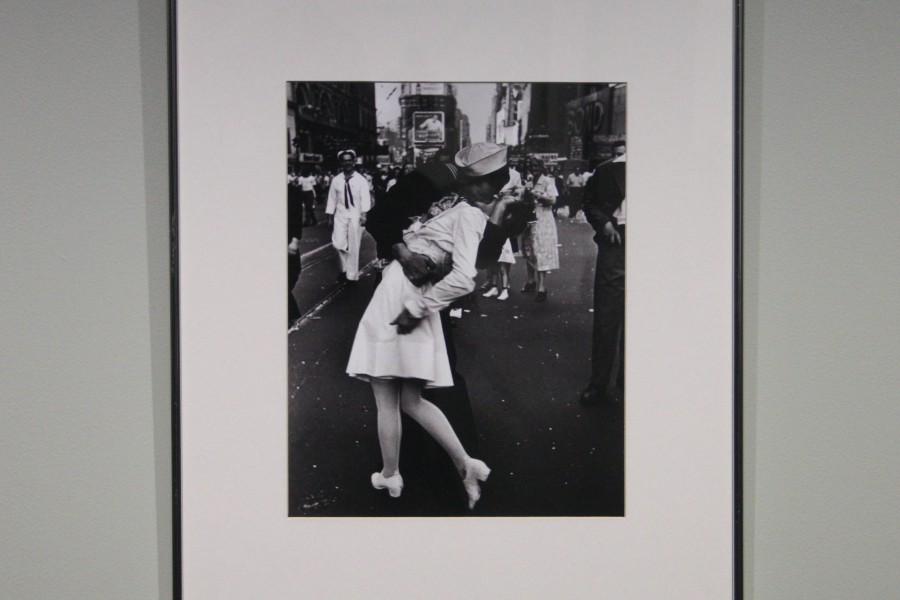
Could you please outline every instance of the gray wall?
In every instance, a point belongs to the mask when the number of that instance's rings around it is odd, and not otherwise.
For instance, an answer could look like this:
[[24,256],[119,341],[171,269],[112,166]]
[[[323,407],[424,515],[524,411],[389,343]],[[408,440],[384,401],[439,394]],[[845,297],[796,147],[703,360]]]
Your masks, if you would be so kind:
[[745,96],[745,241],[746,540],[747,598],[767,599],[900,599],[900,517],[897,469],[900,456],[900,317],[900,246],[897,228],[900,223],[900,120],[897,116],[897,90],[900,83],[900,3],[895,0],[832,2],[809,0],[747,1]]
[[168,597],[171,589],[170,346],[169,342],[166,3],[160,0],[7,1],[0,3],[0,133],[0,256],[2,293],[0,379],[0,598],[130,599]]
[[[0,595],[4,598],[168,598],[171,587],[167,214],[165,3],[161,0],[81,0],[77,2],[5,2],[0,9],[2,159],[0,249],[2,272],[0,446]],[[747,598],[900,598],[900,577],[894,563],[900,552],[900,518],[896,488],[900,330],[896,300],[900,290],[898,141],[897,105],[900,4],[892,0],[843,2],[754,0],[747,2],[745,253],[746,507]]]

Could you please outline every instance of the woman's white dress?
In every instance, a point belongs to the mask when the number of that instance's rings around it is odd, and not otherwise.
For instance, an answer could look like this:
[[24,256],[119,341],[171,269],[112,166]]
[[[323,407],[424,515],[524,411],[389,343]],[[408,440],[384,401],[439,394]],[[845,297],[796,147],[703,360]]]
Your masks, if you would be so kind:
[[[421,379],[427,388],[452,386],[453,382],[445,342],[438,312],[456,299],[472,291],[475,286],[475,258],[487,219],[483,211],[460,200],[438,215],[414,224],[404,232],[404,242],[411,251],[427,255],[438,263],[451,256],[453,266],[449,273],[436,284],[416,288],[403,274],[402,267],[396,260],[389,264],[358,326],[346,372],[352,376],[368,381],[370,377]],[[397,326],[391,324],[405,308],[421,321],[410,333],[402,335],[397,332]]]
[[498,260],[499,263],[504,263],[512,265],[516,263],[515,256],[513,252],[511,244],[509,239],[507,239],[502,247],[500,256]]

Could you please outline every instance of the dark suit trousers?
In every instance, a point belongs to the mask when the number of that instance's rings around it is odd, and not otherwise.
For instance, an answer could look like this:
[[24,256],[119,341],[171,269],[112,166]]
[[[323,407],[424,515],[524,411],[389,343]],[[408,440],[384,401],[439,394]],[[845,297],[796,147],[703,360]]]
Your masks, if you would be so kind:
[[[598,252],[596,264],[594,294],[594,311],[591,384],[604,389],[625,383],[623,377],[625,336],[624,323],[625,277],[625,227],[620,227],[622,245],[612,245],[602,239],[598,244]],[[613,373],[614,367],[617,372]]]
[[292,255],[288,252],[288,304],[289,324],[301,317],[301,312],[293,295],[292,291],[298,279],[301,271],[300,253]]
[[315,196],[313,191],[301,191],[301,197],[304,210],[303,226],[313,226],[317,224],[317,219],[314,206],[315,202]]
[[570,209],[570,218],[574,218],[579,210],[582,210],[583,192],[583,187],[571,187],[568,192],[568,205]]

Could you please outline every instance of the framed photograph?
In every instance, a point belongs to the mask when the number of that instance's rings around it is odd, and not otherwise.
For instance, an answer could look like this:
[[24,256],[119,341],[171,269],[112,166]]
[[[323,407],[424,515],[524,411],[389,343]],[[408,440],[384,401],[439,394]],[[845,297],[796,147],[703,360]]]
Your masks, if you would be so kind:
[[704,598],[741,597],[740,461],[739,8],[727,1],[599,3],[569,1],[553,5],[430,3],[332,1],[315,4],[272,0],[242,5],[179,0],[172,9],[173,187],[175,390],[176,594],[185,598],[382,598]]

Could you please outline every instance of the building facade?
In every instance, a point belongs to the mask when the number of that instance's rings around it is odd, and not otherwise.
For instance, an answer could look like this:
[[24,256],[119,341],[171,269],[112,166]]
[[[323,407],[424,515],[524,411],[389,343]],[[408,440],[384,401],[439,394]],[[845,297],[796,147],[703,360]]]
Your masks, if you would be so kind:
[[399,102],[401,112],[400,123],[400,135],[405,144],[404,160],[412,164],[422,164],[440,150],[450,153],[458,152],[460,145],[460,132],[457,120],[457,105],[454,86],[446,83],[402,83]]
[[469,118],[457,108],[456,115],[459,134],[459,140],[458,147],[461,148],[471,145],[470,127]]
[[593,162],[612,159],[612,144],[617,141],[624,141],[626,136],[626,84],[620,83],[591,85],[581,84],[577,86],[578,96],[565,103],[567,144],[563,150],[570,158]]
[[493,130],[493,141],[511,145],[514,158],[536,158],[551,166],[558,164],[564,168],[577,165],[583,167],[592,162],[606,160],[612,156],[612,143],[625,139],[626,86],[618,83],[511,83],[498,85],[494,99]]
[[495,143],[504,144],[515,148],[522,145],[528,130],[531,89],[531,84],[523,83],[498,83],[493,99],[492,130],[493,134],[492,139]]
[[317,166],[328,169],[338,168],[337,152],[348,149],[356,151],[359,161],[364,164],[375,163],[378,152],[378,136],[375,112],[375,83],[357,82],[288,82],[287,87],[287,156],[290,164],[305,166]]

